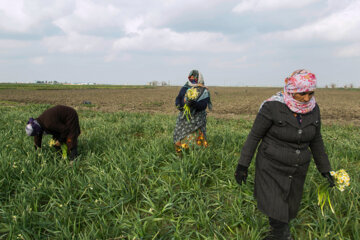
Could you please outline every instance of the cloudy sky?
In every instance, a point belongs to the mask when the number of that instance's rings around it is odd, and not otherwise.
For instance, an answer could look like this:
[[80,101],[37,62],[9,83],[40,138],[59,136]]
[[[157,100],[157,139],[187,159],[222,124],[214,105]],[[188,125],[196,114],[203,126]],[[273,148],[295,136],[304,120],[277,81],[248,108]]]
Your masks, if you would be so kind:
[[92,82],[108,84],[145,84],[153,80],[169,82],[173,85],[181,85],[186,81],[188,72],[192,69],[199,69],[203,74],[207,85],[230,86],[282,86],[284,78],[294,70],[300,68],[309,69],[317,75],[320,87],[334,83],[338,86],[350,84],[360,88],[360,78],[358,72],[360,68],[360,0],[168,0],[0,0],[0,82],[31,82],[42,80],[77,83],[82,82]]

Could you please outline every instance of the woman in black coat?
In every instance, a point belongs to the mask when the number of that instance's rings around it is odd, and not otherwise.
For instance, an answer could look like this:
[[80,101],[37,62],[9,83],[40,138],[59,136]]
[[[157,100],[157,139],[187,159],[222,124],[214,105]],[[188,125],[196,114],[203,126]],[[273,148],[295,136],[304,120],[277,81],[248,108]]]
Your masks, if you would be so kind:
[[242,149],[235,175],[236,180],[240,185],[246,181],[249,165],[259,143],[261,143],[258,149],[256,160],[255,181],[254,195],[257,201],[258,208],[269,217],[271,232],[265,239],[291,239],[288,223],[292,219],[296,217],[300,204],[306,175],[312,154],[318,170],[333,186],[334,182],[329,172],[331,168],[330,163],[326,154],[321,133],[320,111],[313,95],[316,87],[316,79],[314,74],[302,69],[294,72],[285,82],[284,91],[278,93],[264,102],[261,107],[246,141]]
[[51,134],[55,140],[59,143],[58,148],[62,144],[66,144],[68,151],[70,160],[74,159],[78,154],[77,149],[78,137],[80,134],[80,128],[78,116],[77,112],[73,108],[66,106],[61,105],[57,105],[44,111],[37,119],[30,118],[25,129],[28,136],[34,136],[35,148],[41,148],[42,140],[42,136],[45,134]]

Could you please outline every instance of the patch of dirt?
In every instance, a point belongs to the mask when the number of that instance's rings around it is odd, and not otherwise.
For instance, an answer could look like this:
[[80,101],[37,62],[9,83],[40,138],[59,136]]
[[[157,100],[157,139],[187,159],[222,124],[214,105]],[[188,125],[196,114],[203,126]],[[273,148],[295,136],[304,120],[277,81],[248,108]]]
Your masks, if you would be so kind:
[[[32,103],[61,104],[71,106],[77,109],[87,109],[110,112],[120,111],[141,112],[160,113],[176,115],[177,111],[174,105],[176,97],[181,87],[157,87],[155,88],[132,88],[110,89],[81,89],[59,90],[36,90],[6,89],[0,90],[0,101],[8,101],[22,103]],[[228,119],[253,119],[258,111],[260,104],[265,100],[281,89],[277,88],[227,87],[209,87],[211,98],[213,105],[213,111],[209,111],[209,116]],[[325,124],[332,124],[336,123],[345,124],[352,124],[360,126],[360,91],[357,89],[317,89],[315,97],[320,107],[322,119]],[[91,105],[84,105],[83,101],[90,101]]]

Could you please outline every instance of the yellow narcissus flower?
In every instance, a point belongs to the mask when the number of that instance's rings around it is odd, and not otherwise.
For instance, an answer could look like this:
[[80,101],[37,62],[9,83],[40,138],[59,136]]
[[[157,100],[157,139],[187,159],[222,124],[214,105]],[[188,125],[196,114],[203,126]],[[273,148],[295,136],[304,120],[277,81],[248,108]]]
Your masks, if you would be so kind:
[[[63,159],[66,159],[67,157],[67,145],[65,144],[61,144],[62,155]],[[56,139],[56,141],[53,139],[52,138],[49,142],[49,146],[51,147],[56,146],[60,146],[59,140],[58,142]]]
[[49,144],[50,148],[51,147],[55,146],[56,142],[54,139],[50,139]]
[[[193,87],[193,88],[188,89],[185,95],[185,99],[188,100],[196,100],[198,98],[199,94],[198,88]],[[191,115],[191,111],[189,106],[185,102],[183,116],[186,116],[187,120],[190,121]]]
[[334,178],[336,183],[336,187],[341,191],[344,191],[346,187],[350,186],[350,178],[348,174],[344,169],[341,169],[337,171],[331,171],[330,173]]
[[199,93],[198,89],[193,87],[193,88],[187,90],[186,95],[185,93],[185,97],[189,100],[196,100],[197,96],[198,98]]
[[[346,171],[343,169],[341,169],[337,171],[332,171],[331,170],[330,175],[334,177],[336,187],[342,192],[344,191],[346,187],[350,186],[350,178]],[[333,213],[335,214],[335,212],[332,206],[330,199],[329,189],[327,185],[328,184],[323,184],[318,187],[318,204],[321,208],[322,215],[324,215],[323,209],[326,203],[327,201],[328,203],[330,208]]]

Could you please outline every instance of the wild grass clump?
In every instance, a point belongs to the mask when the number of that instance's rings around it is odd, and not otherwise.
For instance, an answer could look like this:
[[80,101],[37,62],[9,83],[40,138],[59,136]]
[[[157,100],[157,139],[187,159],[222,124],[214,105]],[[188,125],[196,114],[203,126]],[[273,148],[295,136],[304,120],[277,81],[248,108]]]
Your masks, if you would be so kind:
[[[172,137],[175,121],[175,116],[119,112],[115,113],[104,113],[87,110],[79,112],[82,133],[79,139],[79,157],[77,162],[72,166],[47,145],[51,136],[44,136],[42,149],[36,152],[31,138],[25,135],[24,126],[30,116],[36,117],[50,105],[0,106],[0,224],[0,239],[186,239],[261,239],[268,228],[266,217],[256,209],[256,203],[252,195],[254,172],[254,168],[251,164],[247,185],[241,187],[237,185],[233,177],[240,151],[253,122],[241,120],[223,120],[208,118],[208,133],[209,147],[185,153],[182,158],[176,156],[172,142]],[[293,236],[297,239],[360,239],[359,177],[360,139],[359,129],[355,127],[335,126],[323,126],[323,135],[329,157],[335,171],[343,167],[351,176],[351,185],[348,191],[334,193],[331,197],[336,214],[327,209],[323,217],[317,203],[317,185],[325,182],[312,163],[305,185],[305,189],[301,209],[297,218],[291,223]]]

